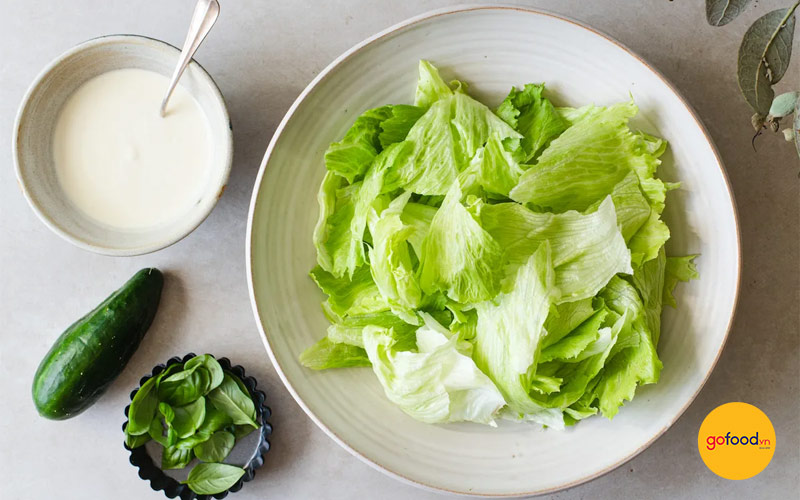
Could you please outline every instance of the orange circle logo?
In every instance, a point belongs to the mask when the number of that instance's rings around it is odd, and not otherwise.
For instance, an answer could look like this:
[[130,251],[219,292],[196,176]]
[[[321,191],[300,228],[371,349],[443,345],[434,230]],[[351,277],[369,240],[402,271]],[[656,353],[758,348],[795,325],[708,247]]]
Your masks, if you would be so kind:
[[698,436],[698,448],[702,459],[708,468],[717,475],[727,479],[736,480],[748,479],[760,473],[770,462],[775,451],[776,439],[774,428],[766,414],[753,405],[740,402],[732,402],[720,406],[710,412],[701,425]]

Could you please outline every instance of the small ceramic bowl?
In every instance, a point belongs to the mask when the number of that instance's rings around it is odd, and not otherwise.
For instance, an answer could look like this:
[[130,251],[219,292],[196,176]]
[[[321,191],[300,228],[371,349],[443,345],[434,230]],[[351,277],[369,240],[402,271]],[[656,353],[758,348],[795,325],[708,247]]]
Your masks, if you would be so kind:
[[230,122],[223,96],[209,74],[196,62],[191,62],[179,83],[196,99],[207,118],[213,143],[213,155],[208,176],[199,201],[176,220],[149,228],[130,230],[111,227],[89,218],[68,199],[58,182],[53,159],[53,133],[58,114],[71,94],[85,82],[108,71],[127,68],[145,69],[170,77],[179,58],[179,50],[164,42],[140,36],[126,35],[113,35],[89,40],[71,49],[51,62],[35,80],[24,97],[16,119],[13,152],[17,177],[24,195],[37,216],[58,235],[81,248],[102,254],[124,256],[144,254],[169,246],[189,234],[209,215],[223,191],[228,179],[232,161],[233,142]]
[[[180,481],[185,481],[190,471],[198,462],[196,458],[185,468],[166,470],[160,469],[162,447],[153,441],[132,450],[127,445],[123,445],[130,453],[130,463],[139,469],[138,473],[141,478],[150,482],[151,488],[155,491],[163,491],[168,498],[178,497],[182,500],[205,500],[225,498],[228,494],[239,491],[245,482],[249,482],[254,478],[256,470],[264,464],[264,456],[270,449],[269,437],[273,429],[268,419],[271,415],[271,409],[266,405],[264,392],[257,389],[257,381],[251,376],[247,376],[243,367],[239,365],[232,365],[228,358],[216,358],[223,369],[230,372],[242,381],[255,405],[256,413],[256,421],[260,427],[238,441],[224,462],[244,468],[246,473],[229,489],[213,495],[205,495],[197,494]],[[131,400],[146,381],[159,374],[169,366],[179,363],[184,363],[197,355],[190,353],[181,358],[177,356],[169,359],[166,363],[155,366],[150,374],[143,377],[140,381],[140,386],[133,390],[130,395]],[[126,420],[122,427],[123,432],[128,424],[127,420],[130,404],[124,410]]]

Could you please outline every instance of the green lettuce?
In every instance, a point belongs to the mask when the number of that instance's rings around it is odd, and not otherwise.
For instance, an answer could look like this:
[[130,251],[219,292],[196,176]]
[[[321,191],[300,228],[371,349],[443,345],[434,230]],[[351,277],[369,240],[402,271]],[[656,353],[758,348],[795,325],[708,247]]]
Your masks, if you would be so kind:
[[400,218],[411,194],[409,191],[392,201],[388,207],[379,214],[374,209],[369,215],[369,229],[372,236],[373,246],[369,252],[370,268],[373,279],[380,292],[395,313],[406,321],[413,324],[418,324],[414,310],[420,307],[422,300],[422,292],[414,269],[411,250],[408,241],[415,228],[405,225]]
[[405,412],[416,419],[428,423],[443,423],[465,421],[493,424],[496,413],[505,403],[501,394],[488,377],[479,370],[470,356],[472,346],[447,330],[427,314],[423,313],[424,325],[415,332],[419,352],[398,351],[394,347],[395,343],[390,332],[383,328],[371,327],[364,330],[363,341],[374,371],[388,398]]
[[299,360],[305,367],[316,370],[323,370],[333,368],[353,367],[362,366],[370,366],[370,362],[366,352],[363,348],[341,343],[334,343],[328,337],[324,337],[312,346],[301,353]]
[[612,199],[608,197],[593,213],[586,214],[570,211],[559,214],[534,212],[516,203],[504,203],[482,206],[479,211],[482,226],[503,248],[507,257],[513,265],[526,261],[539,245],[546,241],[550,243],[556,275],[555,282],[561,294],[561,300],[567,302],[593,297],[617,273],[631,274],[630,252],[617,225],[617,217]]
[[522,147],[524,154],[523,161],[527,162],[533,159],[555,138],[568,128],[569,124],[556,110],[550,101],[543,96],[544,90],[544,85],[526,84],[522,90],[513,88],[498,108],[497,112],[498,116],[511,126],[523,134]]
[[[555,276],[549,242],[545,240],[516,272],[513,289],[500,295],[495,301],[487,301],[476,304],[477,318],[474,358],[479,368],[489,375],[503,395],[510,411],[519,414],[540,414],[545,409],[532,399],[529,393],[535,374],[540,341],[545,334],[544,324],[558,291],[555,286]],[[552,424],[549,413],[544,422]]]
[[675,306],[675,284],[699,277],[692,257],[666,256],[665,245],[671,234],[661,216],[675,183],[664,182],[657,174],[667,142],[628,126],[637,109],[632,101],[605,107],[557,108],[546,98],[543,83],[513,88],[495,112],[468,95],[465,82],[446,83],[432,63],[421,61],[414,105],[389,105],[365,111],[325,154],[326,173],[318,193],[319,216],[312,235],[318,262],[310,274],[326,297],[321,309],[330,322],[324,337],[300,355],[300,362],[311,370],[372,368],[388,399],[413,418],[430,423],[466,421],[493,425],[497,418],[534,422],[557,430],[599,413],[611,420],[641,385],[657,383],[662,367],[658,354],[663,304]]
[[449,297],[458,302],[475,302],[490,299],[496,295],[502,278],[502,267],[503,251],[499,243],[487,232],[481,226],[461,203],[461,191],[458,184],[454,183],[432,220],[428,233],[423,242],[422,254],[420,258],[420,283],[422,290],[429,294],[440,290],[446,292]]

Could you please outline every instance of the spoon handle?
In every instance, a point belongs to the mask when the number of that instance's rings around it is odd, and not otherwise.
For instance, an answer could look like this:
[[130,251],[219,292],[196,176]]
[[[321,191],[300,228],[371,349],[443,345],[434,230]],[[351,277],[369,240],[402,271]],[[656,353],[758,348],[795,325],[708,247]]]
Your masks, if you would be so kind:
[[188,33],[181,51],[181,56],[177,67],[174,72],[166,94],[161,104],[160,113],[162,117],[165,115],[167,104],[183,73],[187,67],[196,51],[216,21],[219,15],[220,8],[218,0],[198,0],[193,14]]

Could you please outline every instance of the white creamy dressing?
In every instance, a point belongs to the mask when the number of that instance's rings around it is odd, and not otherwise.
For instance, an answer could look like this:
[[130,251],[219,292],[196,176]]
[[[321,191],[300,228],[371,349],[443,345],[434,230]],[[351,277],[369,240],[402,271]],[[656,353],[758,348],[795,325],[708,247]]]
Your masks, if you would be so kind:
[[209,174],[212,151],[209,126],[205,115],[197,102],[180,84],[171,97],[165,118],[160,116],[159,107],[168,85],[168,78],[155,72],[139,69],[119,69],[102,74],[86,82],[69,97],[56,122],[53,146],[56,173],[59,183],[70,200],[89,217],[105,224],[119,228],[132,229],[150,227],[176,220],[198,202]]

